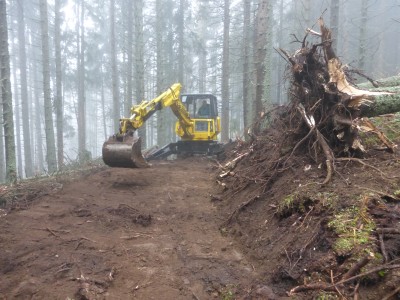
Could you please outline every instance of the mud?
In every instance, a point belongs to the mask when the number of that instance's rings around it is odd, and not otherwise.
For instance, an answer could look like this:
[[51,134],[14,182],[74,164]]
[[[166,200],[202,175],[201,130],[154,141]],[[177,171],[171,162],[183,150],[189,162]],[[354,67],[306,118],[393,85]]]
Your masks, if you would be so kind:
[[[204,157],[170,162],[160,162],[147,169],[94,168],[89,173],[76,179],[59,180],[57,189],[22,206],[13,206],[13,210],[5,210],[0,219],[0,243],[2,251],[0,263],[0,298],[6,299],[220,299],[244,298],[249,294],[252,286],[257,286],[260,271],[251,259],[244,254],[233,239],[220,230],[221,219],[214,203],[210,200],[215,175],[211,167],[212,163]],[[273,291],[261,285],[257,291],[258,295],[274,295]]]

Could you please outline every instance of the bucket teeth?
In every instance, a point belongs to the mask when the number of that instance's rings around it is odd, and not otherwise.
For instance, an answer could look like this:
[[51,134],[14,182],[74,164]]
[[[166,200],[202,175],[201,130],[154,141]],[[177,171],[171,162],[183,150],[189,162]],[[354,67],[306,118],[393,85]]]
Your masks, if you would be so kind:
[[112,136],[103,144],[102,153],[103,160],[105,164],[111,167],[132,168],[142,168],[149,167],[149,165],[143,156],[141,150],[141,139],[130,136],[124,136],[120,141],[118,137]]

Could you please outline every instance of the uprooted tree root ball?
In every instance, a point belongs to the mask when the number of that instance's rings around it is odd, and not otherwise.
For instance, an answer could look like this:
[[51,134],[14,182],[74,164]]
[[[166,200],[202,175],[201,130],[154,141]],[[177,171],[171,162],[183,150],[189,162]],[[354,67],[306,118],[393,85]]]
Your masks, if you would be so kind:
[[[390,298],[399,292],[400,278],[400,225],[400,179],[398,172],[400,161],[395,142],[399,142],[399,135],[386,134],[385,122],[399,123],[399,116],[393,115],[370,119],[364,117],[396,112],[395,106],[382,106],[376,99],[391,93],[360,90],[349,83],[345,71],[331,47],[331,33],[319,19],[321,34],[310,29],[302,44],[302,48],[293,55],[281,50],[289,62],[292,75],[290,104],[272,110],[261,118],[255,126],[268,123],[263,131],[259,127],[250,133],[251,141],[238,143],[235,149],[229,153],[227,162],[221,164],[217,180],[220,195],[213,197],[219,200],[219,207],[227,215],[220,232],[230,232],[240,240],[249,253],[260,260],[260,269],[265,270],[265,282],[276,287],[278,293],[285,293],[308,299],[315,297],[358,297],[362,299]],[[310,45],[306,40],[309,34],[320,36],[322,42]],[[371,108],[376,108],[376,115]]]

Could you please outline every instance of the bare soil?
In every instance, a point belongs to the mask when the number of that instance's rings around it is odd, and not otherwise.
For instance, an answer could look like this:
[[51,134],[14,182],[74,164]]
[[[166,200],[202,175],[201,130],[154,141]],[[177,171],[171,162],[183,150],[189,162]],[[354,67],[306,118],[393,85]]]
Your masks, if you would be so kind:
[[[229,299],[245,296],[255,284],[259,275],[258,266],[245,256],[232,238],[221,232],[219,227],[222,221],[210,196],[215,175],[208,158],[192,158],[183,160],[158,162],[148,169],[131,169],[96,167],[77,174],[58,176],[55,181],[38,180],[14,189],[12,193],[16,196],[0,213],[0,241],[1,249],[0,272],[0,299]],[[259,293],[272,293],[266,286]],[[36,191],[41,184],[42,194]]]
[[[335,175],[329,185],[320,185],[327,173],[319,164],[303,156],[294,157],[292,167],[277,175],[266,190],[262,176],[248,177],[264,170],[258,155],[270,157],[271,148],[260,148],[240,162],[231,176],[224,178],[225,188],[215,182],[219,171],[216,161],[200,157],[157,162],[149,169],[127,169],[96,166],[47,178],[30,180],[13,187],[0,187],[0,245],[1,249],[0,272],[0,299],[286,299],[338,299],[340,293],[351,299],[356,294],[359,299],[381,299],[400,287],[400,270],[396,269],[373,274],[339,287],[338,291],[313,289],[287,296],[293,287],[321,282],[336,283],[358,261],[371,251],[377,256],[366,268],[372,268],[384,263],[379,237],[375,231],[370,233],[368,242],[355,247],[349,253],[339,253],[333,249],[339,235],[328,225],[336,216],[349,207],[358,207],[362,217],[373,218],[377,228],[400,228],[399,177],[400,155],[371,150],[364,165],[356,161],[338,161],[335,165]],[[388,261],[393,264],[398,263],[400,255],[400,234],[385,234],[382,239]],[[227,161],[247,149],[232,148]],[[354,229],[355,237],[361,232],[364,224],[361,219]],[[366,272],[364,267],[356,273]],[[387,299],[397,299],[395,294]]]

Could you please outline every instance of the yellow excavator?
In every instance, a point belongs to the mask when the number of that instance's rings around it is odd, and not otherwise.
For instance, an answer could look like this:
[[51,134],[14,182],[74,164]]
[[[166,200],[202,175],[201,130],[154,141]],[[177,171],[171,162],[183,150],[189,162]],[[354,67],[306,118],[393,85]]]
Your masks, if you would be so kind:
[[[157,97],[150,101],[142,101],[140,104],[132,106],[130,111],[131,115],[129,118],[121,118],[120,123],[119,132],[110,137],[103,145],[102,151],[103,161],[110,167],[142,168],[149,166],[146,160],[165,158],[172,154],[184,155],[199,154],[216,155],[223,151],[221,144],[217,141],[217,137],[221,130],[220,119],[218,115],[217,100],[215,96],[211,94],[184,94],[180,95],[181,87],[181,83],[175,83],[167,90]],[[136,137],[134,133],[139,128],[158,110],[169,106],[178,119],[175,125],[175,130],[181,140],[175,143],[171,143],[157,150],[144,158],[141,149],[141,141],[140,137]]]

